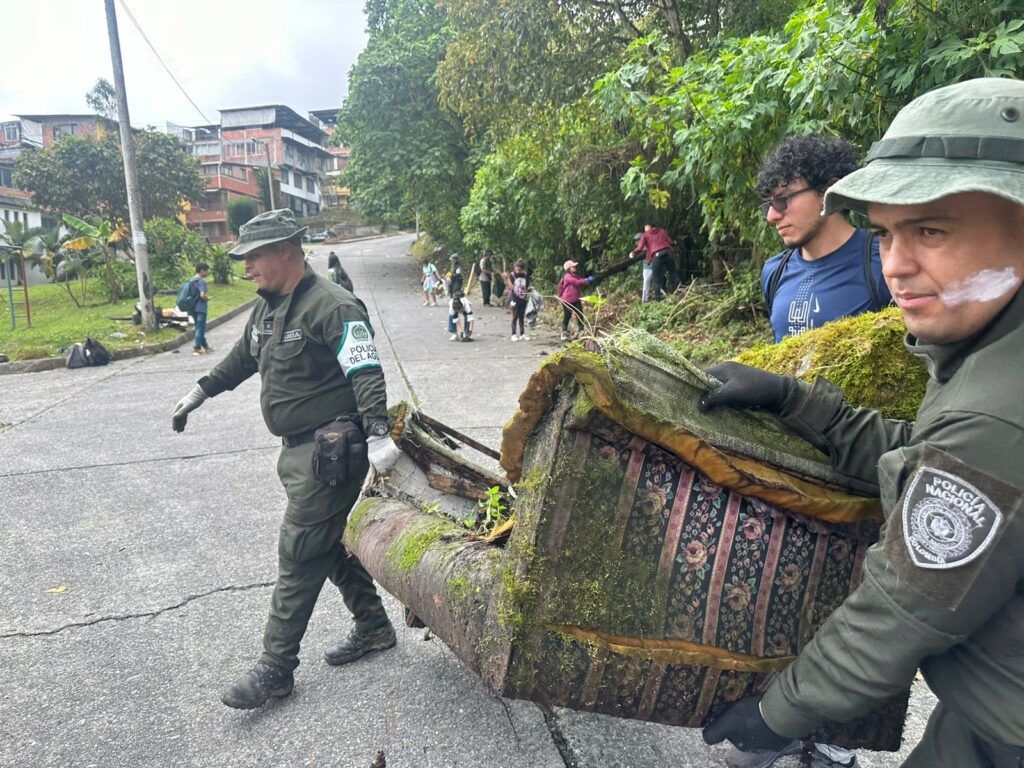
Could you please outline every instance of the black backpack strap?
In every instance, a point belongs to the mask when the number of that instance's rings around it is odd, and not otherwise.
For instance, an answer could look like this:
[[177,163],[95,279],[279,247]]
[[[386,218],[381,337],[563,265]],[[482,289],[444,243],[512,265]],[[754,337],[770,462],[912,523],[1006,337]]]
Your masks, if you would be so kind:
[[874,240],[874,236],[869,233],[866,241],[863,259],[863,263],[864,275],[871,298],[871,311],[878,311],[886,306],[881,297],[874,282],[872,264],[872,247]]
[[784,272],[789,260],[795,249],[789,249],[783,255],[779,263],[769,278],[765,291],[766,314],[769,319],[771,318],[773,304]]

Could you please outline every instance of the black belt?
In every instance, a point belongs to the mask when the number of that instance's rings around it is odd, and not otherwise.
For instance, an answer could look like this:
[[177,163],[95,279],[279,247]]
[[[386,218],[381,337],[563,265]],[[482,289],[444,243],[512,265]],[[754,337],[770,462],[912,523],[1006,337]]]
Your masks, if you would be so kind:
[[281,438],[283,447],[292,448],[305,444],[313,442],[315,438],[315,430],[290,436],[284,436]]

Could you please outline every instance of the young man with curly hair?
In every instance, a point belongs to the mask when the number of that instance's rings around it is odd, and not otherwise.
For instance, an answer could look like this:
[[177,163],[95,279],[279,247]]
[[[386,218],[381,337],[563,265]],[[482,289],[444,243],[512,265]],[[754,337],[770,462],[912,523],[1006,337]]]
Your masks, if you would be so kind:
[[878,245],[866,230],[853,228],[843,211],[821,215],[825,191],[837,181],[856,170],[858,166],[853,150],[847,142],[838,138],[811,136],[793,136],[788,138],[765,159],[755,187],[764,199],[761,210],[778,232],[786,249],[766,262],[760,277],[776,342],[836,319],[882,308],[892,299],[882,277]]

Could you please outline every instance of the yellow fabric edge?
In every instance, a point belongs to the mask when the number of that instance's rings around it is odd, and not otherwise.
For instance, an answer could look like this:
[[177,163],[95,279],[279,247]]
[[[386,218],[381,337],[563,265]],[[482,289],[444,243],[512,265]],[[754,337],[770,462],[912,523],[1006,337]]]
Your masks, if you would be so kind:
[[681,664],[744,672],[767,673],[786,667],[795,660],[796,656],[763,657],[731,652],[712,646],[686,641],[622,636],[595,630],[587,630],[575,625],[545,625],[547,630],[570,637],[578,641],[607,649],[621,655],[669,664]]
[[660,424],[623,405],[614,397],[611,378],[604,366],[586,365],[570,354],[564,354],[546,364],[532,375],[519,400],[520,407],[504,428],[500,462],[512,483],[521,479],[526,440],[550,405],[553,392],[564,378],[571,376],[580,383],[595,406],[603,415],[650,442],[657,444],[723,487],[812,518],[836,524],[854,523],[869,519],[882,519],[879,499],[859,496],[817,484],[788,472],[763,465],[751,459],[726,453],[695,435],[675,425]]

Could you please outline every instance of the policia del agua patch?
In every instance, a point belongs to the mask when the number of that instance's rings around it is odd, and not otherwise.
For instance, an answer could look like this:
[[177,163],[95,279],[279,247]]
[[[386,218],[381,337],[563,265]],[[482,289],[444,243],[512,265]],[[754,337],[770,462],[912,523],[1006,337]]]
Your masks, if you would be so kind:
[[886,555],[890,562],[914,588],[931,599],[955,608],[966,594],[986,560],[994,549],[993,544],[1006,527],[1021,501],[1021,491],[973,468],[946,452],[924,445],[917,470],[906,487],[896,513],[890,517],[885,542]]
[[345,375],[350,376],[355,372],[370,367],[380,367],[380,358],[374,343],[372,333],[367,323],[362,321],[353,321],[345,323],[340,344],[336,353],[336,357]]

